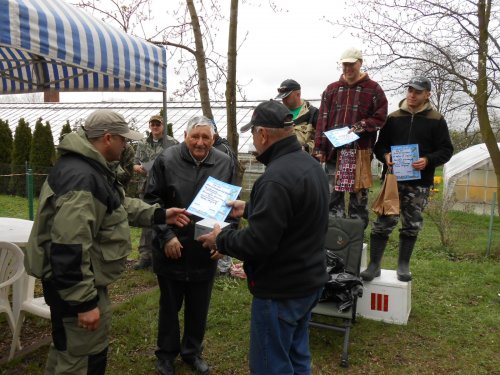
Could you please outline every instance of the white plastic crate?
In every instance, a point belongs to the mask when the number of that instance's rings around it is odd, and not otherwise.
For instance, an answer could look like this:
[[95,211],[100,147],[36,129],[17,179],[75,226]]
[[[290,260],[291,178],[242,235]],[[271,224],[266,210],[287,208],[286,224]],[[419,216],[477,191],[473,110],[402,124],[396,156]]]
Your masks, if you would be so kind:
[[357,307],[357,314],[365,318],[389,323],[406,325],[408,320],[411,309],[411,282],[402,282],[398,280],[395,270],[386,270],[382,269],[380,277],[374,278],[371,282],[363,281],[364,289],[362,298],[358,298]]

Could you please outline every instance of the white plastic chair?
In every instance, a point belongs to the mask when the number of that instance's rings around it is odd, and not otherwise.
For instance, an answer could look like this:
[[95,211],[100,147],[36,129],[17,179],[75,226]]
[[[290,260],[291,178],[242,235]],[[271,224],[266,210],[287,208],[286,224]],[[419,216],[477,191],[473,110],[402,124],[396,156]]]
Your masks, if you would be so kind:
[[15,353],[16,346],[20,348],[20,337],[25,314],[27,312],[46,319],[50,319],[50,308],[46,303],[44,297],[34,297],[35,277],[27,275],[25,271],[23,275],[19,280],[14,288],[15,294],[13,297],[13,305],[14,315],[16,318],[15,331],[13,336],[13,340],[9,357],[9,360],[12,359]]
[[9,326],[13,334],[13,342],[12,346],[14,350],[18,342],[14,341],[16,324],[9,299],[10,288],[17,280],[21,278],[24,272],[24,267],[23,263],[24,255],[20,248],[16,245],[8,242],[0,242],[0,313],[6,313]]

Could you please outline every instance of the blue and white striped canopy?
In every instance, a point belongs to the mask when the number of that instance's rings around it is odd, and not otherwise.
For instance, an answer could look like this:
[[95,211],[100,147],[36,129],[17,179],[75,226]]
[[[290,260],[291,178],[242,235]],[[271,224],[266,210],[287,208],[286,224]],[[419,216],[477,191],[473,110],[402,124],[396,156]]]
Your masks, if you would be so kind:
[[0,0],[0,94],[26,93],[49,90],[68,91],[143,91],[147,90],[166,91],[166,49],[129,35],[108,25],[77,8],[60,0]]

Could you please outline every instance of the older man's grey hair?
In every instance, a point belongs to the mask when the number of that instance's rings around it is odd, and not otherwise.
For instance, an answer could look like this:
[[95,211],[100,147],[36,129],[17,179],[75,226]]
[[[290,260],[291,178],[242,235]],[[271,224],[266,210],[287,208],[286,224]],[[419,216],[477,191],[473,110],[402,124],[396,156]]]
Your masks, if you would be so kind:
[[213,121],[207,117],[205,116],[198,116],[191,118],[188,122],[186,128],[186,133],[189,134],[189,132],[193,129],[197,127],[204,126],[209,126],[210,128],[211,134],[213,135],[215,134],[214,125]]

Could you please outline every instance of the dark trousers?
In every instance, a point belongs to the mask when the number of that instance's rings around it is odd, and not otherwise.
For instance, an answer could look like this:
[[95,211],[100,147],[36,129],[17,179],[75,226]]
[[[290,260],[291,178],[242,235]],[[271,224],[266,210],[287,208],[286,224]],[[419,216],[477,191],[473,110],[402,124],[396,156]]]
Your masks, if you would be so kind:
[[154,231],[152,228],[142,228],[142,231],[138,249],[140,257],[140,259],[145,259],[143,260],[151,261],[152,259],[152,249],[153,247],[152,242]]
[[[203,348],[203,340],[205,332],[208,312],[213,282],[213,278],[205,281],[182,281],[169,279],[161,275],[157,275],[160,291],[159,316],[157,344],[158,348],[155,353],[158,359],[163,360],[173,360],[179,353],[183,359],[188,361],[197,356],[201,356]],[[184,302],[184,329],[182,340],[180,338],[180,327],[178,314]]]

